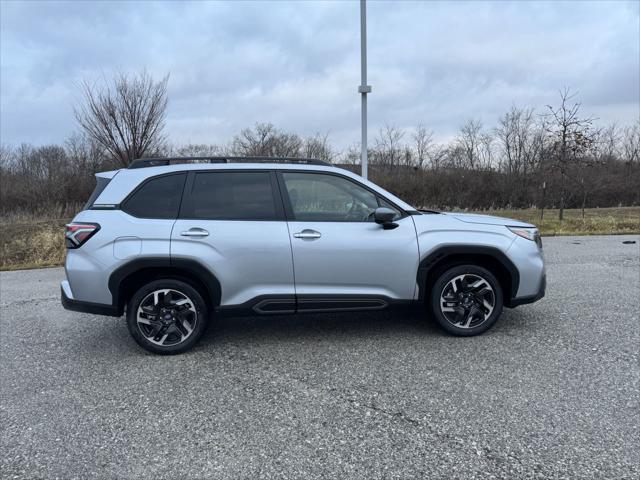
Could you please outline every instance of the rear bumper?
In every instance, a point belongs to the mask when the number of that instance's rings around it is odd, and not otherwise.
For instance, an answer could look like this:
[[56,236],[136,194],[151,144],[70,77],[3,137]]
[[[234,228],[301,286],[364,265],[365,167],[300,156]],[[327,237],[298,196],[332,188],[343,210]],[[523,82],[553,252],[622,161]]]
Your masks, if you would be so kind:
[[80,301],[72,298],[72,294],[66,281],[61,283],[61,302],[63,307],[67,310],[98,315],[112,316],[119,317],[121,314],[116,306],[107,304],[102,304],[90,302]]
[[515,298],[510,299],[506,306],[511,308],[516,307],[520,305],[533,303],[541,299],[545,296],[546,290],[546,274],[542,276],[539,290],[536,294],[528,296],[521,297]]

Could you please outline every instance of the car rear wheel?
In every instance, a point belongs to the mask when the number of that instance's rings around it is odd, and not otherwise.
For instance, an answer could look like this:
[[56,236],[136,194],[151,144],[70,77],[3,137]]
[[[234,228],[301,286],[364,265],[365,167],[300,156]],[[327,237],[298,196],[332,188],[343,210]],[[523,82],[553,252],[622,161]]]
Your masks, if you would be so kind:
[[446,270],[439,275],[432,286],[430,298],[432,312],[436,320],[444,330],[454,335],[463,336],[471,336],[481,334],[493,326],[501,314],[503,307],[503,294],[499,283],[493,274],[488,270],[482,267],[474,265],[459,265]]
[[189,284],[178,280],[166,279],[153,281],[137,291],[130,300],[127,306],[127,322],[129,331],[137,343],[146,350],[159,354],[179,354],[189,349],[204,335],[208,318],[207,306],[199,292]]

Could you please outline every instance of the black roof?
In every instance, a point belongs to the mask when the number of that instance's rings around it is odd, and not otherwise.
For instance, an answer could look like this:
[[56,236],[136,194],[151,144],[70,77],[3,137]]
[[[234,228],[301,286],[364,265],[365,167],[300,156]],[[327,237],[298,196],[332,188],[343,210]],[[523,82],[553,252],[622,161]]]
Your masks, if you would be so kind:
[[262,156],[258,157],[207,156],[201,157],[176,157],[148,158],[136,159],[127,167],[130,169],[188,163],[271,163],[302,164],[332,166],[327,162],[315,159],[280,157],[266,157]]

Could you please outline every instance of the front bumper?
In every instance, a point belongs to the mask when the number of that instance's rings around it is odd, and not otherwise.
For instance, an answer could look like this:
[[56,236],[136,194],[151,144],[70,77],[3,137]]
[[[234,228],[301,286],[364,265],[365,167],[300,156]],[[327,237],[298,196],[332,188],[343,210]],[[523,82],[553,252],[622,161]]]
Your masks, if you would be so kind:
[[98,315],[112,316],[119,317],[121,315],[116,306],[107,304],[102,304],[90,302],[80,301],[73,298],[69,285],[67,281],[63,281],[61,284],[61,302],[63,307],[67,310]]
[[507,307],[512,308],[520,305],[533,303],[541,299],[545,296],[546,290],[546,274],[543,274],[539,290],[536,294],[517,298],[510,299],[506,305]]

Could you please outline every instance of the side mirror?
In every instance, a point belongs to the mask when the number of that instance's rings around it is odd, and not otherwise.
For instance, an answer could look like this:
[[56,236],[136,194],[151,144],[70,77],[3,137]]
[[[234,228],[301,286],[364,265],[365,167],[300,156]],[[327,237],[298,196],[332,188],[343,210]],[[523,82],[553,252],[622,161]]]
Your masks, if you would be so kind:
[[397,228],[398,224],[393,222],[396,215],[395,211],[385,207],[378,207],[374,212],[374,219],[376,223],[382,225],[383,229],[387,230]]

